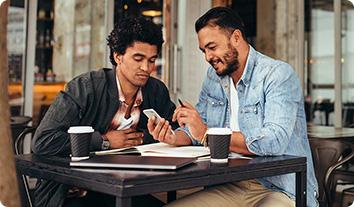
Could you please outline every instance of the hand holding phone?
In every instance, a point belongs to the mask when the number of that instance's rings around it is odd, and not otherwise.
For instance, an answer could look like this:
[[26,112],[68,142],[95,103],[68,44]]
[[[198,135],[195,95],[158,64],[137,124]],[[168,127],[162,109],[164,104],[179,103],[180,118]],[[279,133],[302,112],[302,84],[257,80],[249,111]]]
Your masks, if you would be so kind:
[[151,116],[155,116],[155,118],[154,126],[150,123],[152,122],[148,122],[148,128],[149,132],[153,137],[155,140],[169,144],[173,144],[172,145],[176,144],[176,140],[177,140],[175,133],[171,127],[172,126],[166,123],[170,123],[166,120],[164,122],[160,123],[161,119],[162,119],[157,112],[153,109],[146,109],[142,112],[149,118],[153,117]]
[[155,120],[154,124],[157,125],[161,119],[161,118],[157,112],[153,109],[147,109],[143,110],[143,112],[148,118],[152,118],[150,117],[155,116]]

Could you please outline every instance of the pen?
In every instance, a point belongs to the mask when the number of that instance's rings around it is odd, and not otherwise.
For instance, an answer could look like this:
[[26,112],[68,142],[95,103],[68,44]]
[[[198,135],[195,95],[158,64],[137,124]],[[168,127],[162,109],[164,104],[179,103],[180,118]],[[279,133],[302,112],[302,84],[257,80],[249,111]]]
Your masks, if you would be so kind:
[[185,106],[182,101],[178,98],[178,100],[179,104],[183,107],[185,107]]

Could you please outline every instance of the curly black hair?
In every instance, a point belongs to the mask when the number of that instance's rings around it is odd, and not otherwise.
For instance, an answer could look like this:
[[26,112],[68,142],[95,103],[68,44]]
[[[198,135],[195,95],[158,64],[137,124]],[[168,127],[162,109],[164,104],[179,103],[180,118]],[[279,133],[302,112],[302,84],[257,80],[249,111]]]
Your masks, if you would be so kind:
[[118,23],[115,24],[114,28],[110,34],[107,39],[107,44],[110,48],[110,61],[115,67],[117,64],[114,59],[114,53],[117,53],[121,55],[125,54],[127,48],[131,46],[136,42],[140,42],[147,43],[157,46],[158,53],[160,53],[162,45],[164,41],[163,39],[161,26],[157,25],[151,21],[143,17],[126,17],[121,19]]

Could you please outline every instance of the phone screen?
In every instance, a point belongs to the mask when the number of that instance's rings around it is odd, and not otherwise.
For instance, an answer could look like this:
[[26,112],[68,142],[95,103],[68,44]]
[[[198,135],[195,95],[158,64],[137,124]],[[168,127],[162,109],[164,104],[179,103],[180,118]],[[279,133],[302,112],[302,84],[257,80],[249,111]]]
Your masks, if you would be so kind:
[[148,118],[152,118],[150,117],[155,116],[156,120],[155,118],[155,124],[159,124],[157,123],[159,122],[161,118],[157,112],[153,109],[147,109],[143,110],[143,112]]

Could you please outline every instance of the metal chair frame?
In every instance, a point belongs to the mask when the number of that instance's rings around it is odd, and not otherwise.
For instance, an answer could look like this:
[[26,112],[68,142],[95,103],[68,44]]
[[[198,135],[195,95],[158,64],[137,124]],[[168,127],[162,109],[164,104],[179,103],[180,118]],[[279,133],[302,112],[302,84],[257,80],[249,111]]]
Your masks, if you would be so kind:
[[352,151],[351,153],[342,159],[340,160],[335,164],[328,168],[328,169],[325,176],[325,181],[324,181],[326,197],[327,197],[329,203],[329,207],[332,202],[332,196],[334,192],[335,194],[336,182],[338,181],[333,179],[333,175],[335,175],[335,170],[342,165],[353,158],[354,156],[354,149],[352,145],[351,144]]
[[[28,134],[32,134],[35,132],[36,128],[28,126],[20,133],[20,135],[16,138],[15,143],[15,153],[16,155],[20,155],[23,154],[23,145],[24,139]],[[27,201],[30,207],[34,206],[33,205],[31,196],[29,190],[29,186],[27,178],[25,175],[21,175],[21,179],[23,184],[26,196]]]
[[[309,139],[312,151],[313,158],[315,166],[316,177],[317,177],[320,189],[324,194],[320,195],[320,201],[325,202],[327,206],[331,206],[333,201],[333,193],[335,193],[335,189],[336,183],[334,183],[334,177],[336,169],[340,166],[347,162],[354,157],[354,146],[350,143],[342,141],[336,140],[320,140],[315,138],[313,139]],[[320,151],[329,153],[323,156],[335,156],[333,157],[320,157]],[[350,151],[350,152],[343,156],[343,153]],[[330,152],[332,149],[332,155]]]

